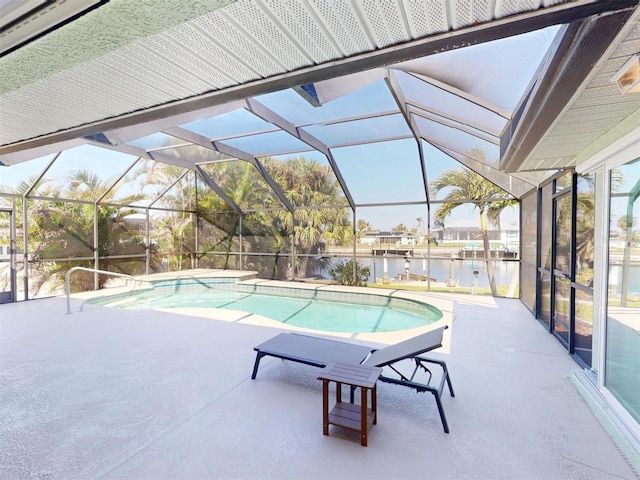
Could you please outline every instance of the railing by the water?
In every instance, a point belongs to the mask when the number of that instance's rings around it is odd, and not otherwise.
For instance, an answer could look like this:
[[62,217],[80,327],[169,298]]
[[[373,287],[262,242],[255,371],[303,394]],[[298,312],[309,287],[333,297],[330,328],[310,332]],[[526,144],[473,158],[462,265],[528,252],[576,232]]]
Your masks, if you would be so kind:
[[[89,268],[83,267],[73,267],[66,273],[65,278],[65,289],[67,304],[67,314],[71,314],[70,291],[70,275],[75,271],[83,271],[100,274],[113,276],[118,277],[122,277],[133,280],[133,284],[131,290],[135,288],[137,282],[136,278],[130,275]],[[84,301],[80,307],[79,311],[81,311],[84,304]]]

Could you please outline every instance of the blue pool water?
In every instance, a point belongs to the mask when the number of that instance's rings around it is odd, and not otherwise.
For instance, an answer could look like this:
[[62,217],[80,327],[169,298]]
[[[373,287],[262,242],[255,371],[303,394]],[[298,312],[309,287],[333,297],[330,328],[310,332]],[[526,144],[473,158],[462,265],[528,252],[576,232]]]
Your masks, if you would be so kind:
[[[442,317],[442,312],[430,305],[403,299],[393,299],[373,295],[341,294],[347,301],[340,301],[340,293],[332,292],[322,292],[321,297],[336,297],[329,300],[317,298],[318,293],[292,289],[278,289],[277,294],[268,294],[238,291],[225,287],[202,286],[198,288],[159,288],[141,293],[134,293],[126,297],[120,296],[111,300],[102,299],[96,303],[121,309],[134,310],[182,308],[221,308],[257,314],[294,326],[323,331],[351,333],[394,331],[422,327],[436,321]],[[292,291],[294,296],[286,296],[287,290]],[[295,298],[307,295],[315,298]]]

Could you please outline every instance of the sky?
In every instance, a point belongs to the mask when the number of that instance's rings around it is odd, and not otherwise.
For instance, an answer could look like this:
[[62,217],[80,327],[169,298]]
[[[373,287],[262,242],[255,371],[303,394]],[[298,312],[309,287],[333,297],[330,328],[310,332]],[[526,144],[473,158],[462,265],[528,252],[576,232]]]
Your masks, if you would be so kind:
[[[623,165],[617,168],[622,180],[621,185],[615,188],[612,193],[611,204],[611,213],[610,218],[612,230],[619,230],[619,218],[627,215],[629,204],[629,198],[626,194],[632,191],[633,187],[637,188],[640,181],[640,157],[633,162]],[[635,200],[631,212],[634,219],[634,224],[637,231],[638,220],[640,217],[640,197]]]
[[[333,154],[354,199],[359,204],[424,201],[424,189],[415,140],[400,140],[383,144],[372,144],[338,149]],[[89,167],[104,180],[115,179],[134,161],[136,157],[92,146],[81,146],[64,152],[47,173],[47,177],[60,179],[64,178],[72,171]],[[417,205],[374,207],[361,207],[357,209],[357,220],[361,219],[370,223],[372,227],[383,231],[390,230],[402,223],[410,229],[418,226],[418,218],[427,219],[427,206]],[[0,185],[16,185],[21,181],[40,174],[54,156],[49,155],[44,157],[9,167],[0,168]],[[455,166],[456,162],[434,149],[435,156],[428,160],[428,169],[433,179],[447,168]],[[467,205],[454,209],[446,224],[452,224],[469,219],[470,225],[476,226],[478,222],[478,213]],[[519,222],[517,209],[506,209],[502,219],[503,225]],[[328,166],[327,157],[317,152],[309,152],[303,155]],[[281,161],[301,154],[277,156]]]

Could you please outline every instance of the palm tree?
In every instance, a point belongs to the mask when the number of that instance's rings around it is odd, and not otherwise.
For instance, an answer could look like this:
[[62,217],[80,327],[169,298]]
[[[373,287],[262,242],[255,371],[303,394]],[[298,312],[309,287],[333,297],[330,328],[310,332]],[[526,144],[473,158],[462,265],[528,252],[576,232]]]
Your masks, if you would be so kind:
[[[109,203],[117,192],[117,187],[106,193],[113,180],[103,180],[97,175],[86,170],[77,170],[69,173],[59,186],[50,185],[50,180],[41,181],[37,191],[38,196],[60,199],[58,200],[29,200],[28,213],[29,245],[30,257],[43,261],[33,267],[34,272],[32,285],[35,293],[47,282],[55,286],[62,286],[67,269],[78,265],[78,261],[46,261],[52,259],[94,256],[94,209],[97,208],[97,242],[98,256],[102,258],[115,254],[139,253],[137,245],[143,240],[143,233],[131,229],[124,217],[136,212],[135,208],[94,205],[95,201],[106,192],[103,201]],[[73,277],[72,290],[85,290],[93,288],[93,276],[81,274]],[[103,259],[101,269],[116,269],[122,273],[135,273],[130,266],[124,267],[122,262]],[[20,184],[15,188],[15,193],[25,193],[33,182],[27,181]],[[120,201],[126,204],[143,198],[140,194],[134,194]],[[100,275],[98,285],[102,287],[107,278]],[[93,261],[86,261],[85,266],[93,267]]]
[[[327,243],[337,245],[346,244],[352,237],[352,226],[347,208],[331,208],[345,202],[343,193],[330,167],[304,157],[298,157],[284,162],[267,156],[262,163],[281,187],[288,199],[295,207],[295,225],[291,224],[292,216],[286,212],[276,214],[283,229],[282,236],[293,231],[296,252],[306,255],[322,253]],[[303,256],[296,268],[298,277],[308,275],[310,268],[309,256]],[[325,266],[316,261],[310,263],[320,267]]]
[[371,232],[372,230],[371,224],[365,220],[361,219],[360,218],[357,222],[357,237],[360,238],[367,232]]
[[[154,201],[153,208],[159,207],[152,219],[155,243],[159,246],[160,254],[167,262],[169,269],[195,268],[196,262],[196,227],[195,216],[193,212],[196,208],[196,174],[181,166],[145,161],[144,168],[139,169],[139,174],[144,176],[140,186],[144,189],[156,190],[155,196],[164,191],[162,195]],[[175,154],[179,158],[194,160],[189,155],[195,155],[199,152],[193,152],[188,149],[181,150]],[[168,186],[172,186],[169,190],[165,191]]]
[[[290,245],[288,239],[293,234],[296,253],[305,254],[294,268],[297,276],[306,276],[312,265],[317,266],[317,261],[310,262],[308,255],[321,254],[326,244],[343,244],[351,238],[352,228],[347,208],[331,208],[345,202],[341,189],[330,168],[308,158],[300,157],[284,161],[269,156],[259,159],[265,169],[277,184],[295,209],[294,217],[285,209],[259,172],[251,163],[240,161],[221,162],[202,166],[236,205],[246,212],[243,223],[243,249],[246,253],[286,251]],[[199,197],[198,209],[202,217],[224,235],[211,238],[212,246],[225,245],[230,249],[239,232],[239,218],[216,194]],[[256,257],[247,266],[267,274],[268,262],[262,264],[263,257]]]
[[497,292],[492,263],[490,259],[490,247],[488,235],[488,223],[498,225],[500,213],[508,206],[517,205],[517,200],[505,198],[509,195],[497,186],[471,170],[457,170],[451,169],[443,172],[438,178],[431,182],[431,188],[435,196],[439,191],[447,191],[442,204],[436,211],[434,215],[436,224],[444,224],[444,220],[457,207],[466,203],[473,203],[479,212],[487,274],[489,279],[492,295],[497,297]]
[[[245,253],[279,250],[286,244],[273,224],[273,213],[261,209],[283,207],[278,202],[272,191],[256,168],[250,163],[238,159],[211,164],[203,165],[203,169],[207,172],[233,202],[245,212],[252,212],[243,214],[242,227],[243,249]],[[238,250],[239,245],[241,218],[218,194],[212,193],[199,196],[197,209],[204,228],[210,231],[210,234],[203,236],[200,245],[200,251],[225,250],[226,255],[223,261],[213,261],[211,265],[220,268],[229,268],[231,250]],[[261,257],[254,256],[247,262],[247,267],[265,273],[270,269],[269,262]]]

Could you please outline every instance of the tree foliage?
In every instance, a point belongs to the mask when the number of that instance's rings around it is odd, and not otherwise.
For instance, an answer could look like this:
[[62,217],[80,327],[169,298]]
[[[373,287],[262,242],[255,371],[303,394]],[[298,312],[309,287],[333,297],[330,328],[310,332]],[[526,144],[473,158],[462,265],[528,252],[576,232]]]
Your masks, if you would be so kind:
[[[327,245],[343,244],[351,240],[353,234],[348,209],[338,206],[345,203],[344,197],[330,167],[303,157],[298,157],[284,161],[270,157],[261,158],[259,164],[273,179],[286,199],[295,209],[293,215],[262,176],[256,166],[248,162],[239,160],[217,163],[206,171],[236,205],[245,213],[241,215],[234,211],[224,199],[210,191],[199,198],[198,210],[203,222],[207,223],[211,234],[205,241],[204,250],[219,251],[223,249],[230,252],[239,248],[240,232],[243,240],[242,250],[246,255],[246,267],[275,278],[298,278],[307,276],[324,267],[327,263],[321,257]],[[289,264],[292,237],[297,256],[295,265]],[[277,253],[275,264],[273,258],[253,256],[250,253]],[[224,265],[214,265],[221,268],[227,268],[232,257],[226,256]]]
[[490,259],[490,247],[488,235],[488,224],[499,225],[500,213],[508,206],[517,205],[517,200],[510,199],[505,191],[471,170],[451,170],[445,171],[430,184],[434,195],[442,191],[446,192],[443,202],[434,214],[436,225],[444,225],[446,219],[454,209],[466,203],[472,203],[479,212],[481,226],[486,267],[492,294],[496,297],[497,291],[493,270],[493,265]]
[[356,262],[355,267],[355,282],[353,272],[354,267],[353,260],[346,260],[333,265],[328,271],[328,272],[333,284],[353,286],[366,286],[370,275],[370,267],[363,266]]
[[[127,216],[138,212],[135,208],[109,205],[118,189],[107,190],[113,180],[103,180],[96,174],[87,170],[77,170],[71,172],[57,185],[44,177],[32,190],[47,199],[27,200],[27,205],[19,205],[27,210],[28,249],[31,260],[35,260],[30,274],[32,293],[36,294],[47,283],[48,289],[63,286],[66,273],[73,266],[94,267],[94,251],[100,258],[100,269],[124,273],[143,273],[142,264],[104,257],[119,255],[125,256],[145,253],[144,234],[140,228],[127,220]],[[73,291],[93,288],[93,275],[80,273],[71,278]],[[25,194],[34,182],[27,180],[16,187],[14,193]],[[143,197],[139,194],[133,194],[123,198],[122,203],[132,203]],[[110,277],[99,276],[98,284],[101,288]],[[102,198],[106,205],[95,205],[97,198]],[[93,241],[97,232],[97,241]]]

